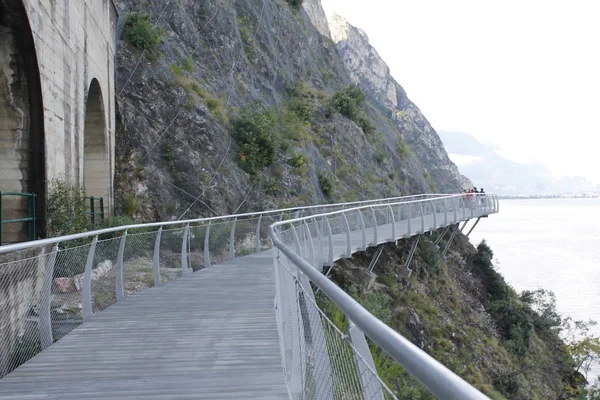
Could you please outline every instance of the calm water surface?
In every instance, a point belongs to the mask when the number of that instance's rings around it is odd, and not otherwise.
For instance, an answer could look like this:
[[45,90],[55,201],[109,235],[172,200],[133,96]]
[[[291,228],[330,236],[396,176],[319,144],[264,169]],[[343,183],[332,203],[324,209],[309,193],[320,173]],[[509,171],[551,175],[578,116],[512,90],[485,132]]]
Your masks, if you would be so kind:
[[[547,199],[543,200],[500,200],[500,213],[481,220],[471,235],[471,241],[476,245],[484,238],[493,250],[495,257],[495,264],[507,281],[518,291],[542,288],[552,290],[556,295],[558,311],[563,315],[585,320],[593,319],[600,322],[600,199]],[[600,336],[600,326],[595,326],[594,333]],[[600,374],[600,368],[594,368],[594,375]]]

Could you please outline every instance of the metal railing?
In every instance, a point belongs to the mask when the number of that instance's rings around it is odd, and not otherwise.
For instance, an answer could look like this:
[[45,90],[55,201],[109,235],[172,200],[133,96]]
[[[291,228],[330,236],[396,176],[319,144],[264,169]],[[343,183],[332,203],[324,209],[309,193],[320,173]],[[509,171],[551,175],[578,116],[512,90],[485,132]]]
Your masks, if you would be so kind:
[[121,226],[77,234],[7,245],[0,247],[0,322],[0,378],[66,334],[95,313],[133,293],[188,274],[193,271],[232,258],[261,251],[272,246],[266,227],[277,221],[367,204],[378,204],[385,201],[435,198],[440,195],[430,194],[379,200],[302,207],[198,219]]
[[[96,215],[100,215],[100,223],[104,223],[105,218],[104,205],[104,199],[101,197],[95,197],[91,196],[89,199],[89,212],[84,214],[90,216],[90,222],[92,227],[95,227],[96,221]],[[96,201],[98,204],[98,211],[96,211]]]
[[[393,241],[498,212],[499,206],[496,195],[471,195],[446,196],[412,201],[405,201],[363,206],[317,215],[277,222],[268,228],[275,247],[274,258],[277,287],[276,297],[278,326],[285,374],[292,398],[355,398],[378,399],[394,397],[393,393],[379,380],[365,334],[381,349],[436,396],[443,399],[487,399],[484,395],[374,316],[321,272],[323,266],[331,266],[336,259],[351,257],[352,253],[383,243]],[[342,311],[349,323],[347,334],[338,331],[335,340],[330,338],[335,327],[320,311],[309,311],[315,305],[311,282]],[[340,351],[348,357],[339,365],[333,361],[340,359]],[[314,396],[314,387],[322,389]],[[339,397],[340,393],[353,395]]]
[[[10,192],[0,192],[0,247],[4,242],[3,228],[5,224],[28,223],[28,240],[31,241],[35,239],[35,232],[36,216],[35,212],[36,206],[36,195],[32,193]],[[27,217],[23,218],[10,219],[6,220],[4,218],[4,205],[3,199],[8,196],[13,197],[23,197],[27,198]]]
[[[428,194],[348,203],[310,206],[199,219],[130,225],[0,247],[0,289],[0,316],[4,324],[0,329],[0,378],[103,309],[131,294],[189,274],[193,271],[233,258],[262,251],[276,245],[276,286],[277,316],[285,374],[290,394],[304,398],[394,398],[393,394],[378,377],[363,332],[418,379],[432,371],[446,374],[447,370],[424,354],[416,353],[415,359],[424,363],[422,367],[407,364],[405,351],[413,351],[411,344],[371,315],[324,276],[315,266],[330,265],[341,257],[350,257],[355,250],[498,211],[496,196],[481,197],[468,201],[466,197]],[[349,332],[341,332],[318,307],[310,282],[316,284],[324,294],[340,308],[351,322]]]

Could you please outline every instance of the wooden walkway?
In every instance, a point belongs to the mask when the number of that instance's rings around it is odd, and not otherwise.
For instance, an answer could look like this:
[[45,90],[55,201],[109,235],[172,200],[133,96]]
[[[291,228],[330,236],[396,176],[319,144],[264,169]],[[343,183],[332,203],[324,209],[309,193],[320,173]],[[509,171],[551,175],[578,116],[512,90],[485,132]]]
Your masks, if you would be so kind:
[[[131,296],[109,307],[0,380],[0,400],[83,399],[289,399],[283,372],[274,305],[275,285],[272,254],[272,250],[237,258]],[[407,220],[396,223],[396,238],[412,235],[444,226],[444,214],[436,214],[436,227],[432,216],[411,219],[410,230]],[[344,256],[347,250],[345,233],[333,236],[334,261]],[[391,225],[385,225],[378,228],[378,244],[391,240]],[[353,254],[360,247],[362,231],[351,232]],[[366,233],[367,245],[373,240],[373,231],[370,227]],[[305,248],[309,243],[302,239],[301,246]],[[458,220],[469,219],[459,215]]]
[[274,307],[275,285],[271,250],[263,253],[240,258],[195,273],[183,279],[178,279],[129,297],[101,312],[0,381],[0,399],[204,399],[289,399],[283,374]]

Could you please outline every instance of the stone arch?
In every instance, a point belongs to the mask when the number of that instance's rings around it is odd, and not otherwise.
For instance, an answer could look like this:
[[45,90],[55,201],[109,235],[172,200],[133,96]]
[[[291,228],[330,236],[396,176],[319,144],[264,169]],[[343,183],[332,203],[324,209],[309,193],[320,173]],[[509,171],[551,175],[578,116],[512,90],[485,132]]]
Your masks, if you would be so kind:
[[105,214],[108,210],[110,201],[110,166],[108,146],[106,117],[103,97],[101,88],[98,80],[94,78],[90,84],[86,101],[84,131],[83,185],[85,189],[87,196],[100,197],[104,198],[104,204]]
[[[0,0],[0,172],[0,191],[36,193],[36,214],[37,220],[35,233],[37,237],[44,236],[45,218],[46,170],[45,163],[44,115],[40,74],[34,40],[27,13],[21,0]],[[4,218],[9,219],[26,217],[28,213],[26,198],[6,197],[3,201]],[[9,242],[19,242],[27,239],[27,224],[4,225],[4,241]]]

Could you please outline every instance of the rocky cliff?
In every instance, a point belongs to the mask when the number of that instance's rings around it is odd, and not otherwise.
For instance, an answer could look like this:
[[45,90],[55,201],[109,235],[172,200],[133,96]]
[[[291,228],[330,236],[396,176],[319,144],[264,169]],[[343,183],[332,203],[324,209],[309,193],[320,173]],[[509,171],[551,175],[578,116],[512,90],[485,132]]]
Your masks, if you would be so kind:
[[362,30],[351,25],[341,16],[337,14],[328,16],[331,36],[338,48],[343,62],[352,80],[364,87],[374,100],[387,110],[395,126],[400,132],[423,166],[433,178],[435,182],[440,182],[439,189],[443,191],[449,191],[459,186],[464,187],[472,187],[471,182],[459,173],[458,168],[449,158],[439,137],[417,106],[409,100],[406,93],[399,83],[391,76],[390,69],[374,48],[370,44],[367,34]]
[[[417,109],[401,94],[396,103],[406,114],[405,119],[392,115],[368,94],[370,86],[353,89],[354,79],[342,62],[336,47],[327,36],[319,1],[306,1],[305,6],[322,32],[316,29],[304,8],[295,6],[298,2],[279,0],[237,0],[230,2],[181,0],[176,2],[119,0],[121,31],[117,60],[118,143],[116,189],[117,210],[129,215],[148,219],[205,216],[220,213],[331,201],[347,201],[423,192],[460,190],[459,182],[441,167],[430,168],[427,154],[437,161],[437,148],[425,149],[435,135]],[[255,130],[263,128],[264,141],[257,145]],[[251,125],[255,133],[245,136],[242,131]],[[266,124],[260,128],[258,121],[262,117]]]

